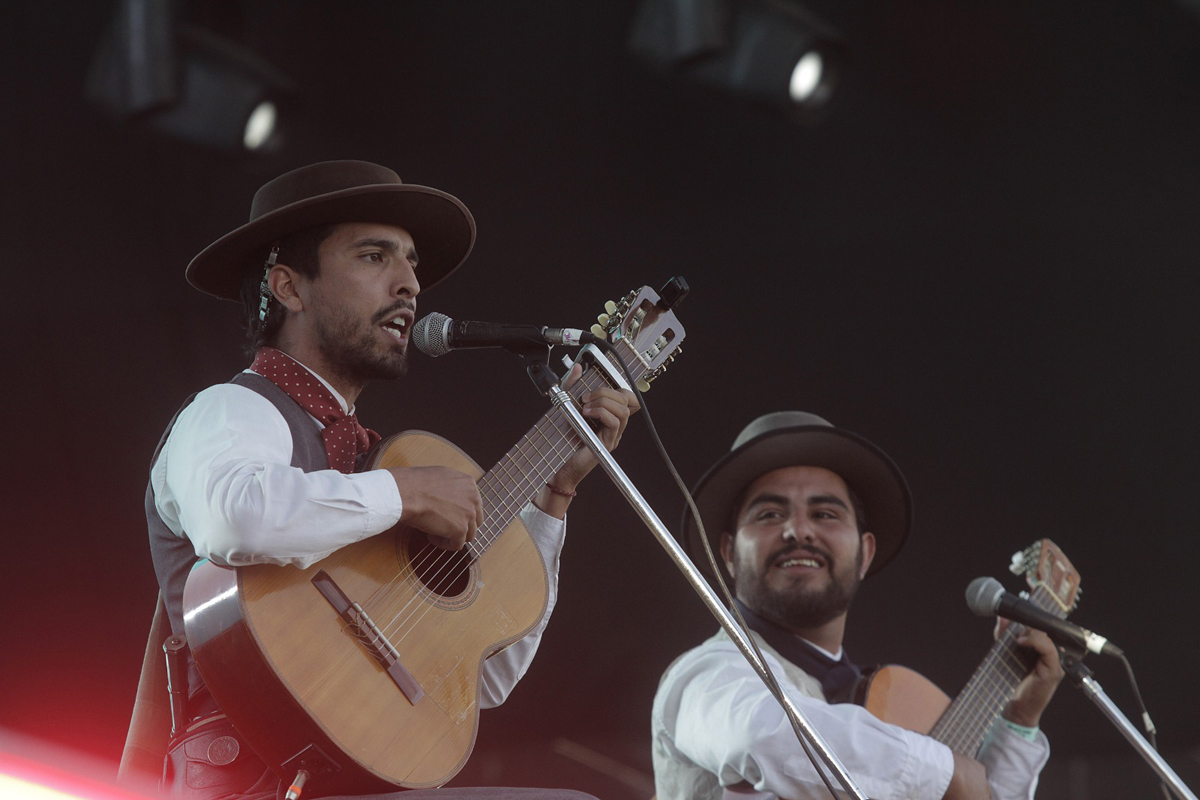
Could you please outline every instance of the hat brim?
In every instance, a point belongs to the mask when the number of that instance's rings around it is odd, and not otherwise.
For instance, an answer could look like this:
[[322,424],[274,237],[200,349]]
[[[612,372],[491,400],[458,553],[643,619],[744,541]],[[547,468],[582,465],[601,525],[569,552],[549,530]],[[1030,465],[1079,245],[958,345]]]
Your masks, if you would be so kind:
[[[879,448],[855,434],[828,426],[814,425],[792,427],[769,432],[747,442],[718,461],[700,480],[693,491],[713,552],[721,566],[722,578],[730,579],[720,557],[720,538],[745,488],[759,476],[780,468],[799,465],[821,467],[836,473],[858,494],[866,510],[866,528],[876,538],[876,555],[866,575],[876,574],[888,564],[900,550],[908,536],[912,520],[912,499],[906,482],[895,463]],[[698,530],[690,512],[685,510],[683,525],[684,545],[701,571],[711,580],[713,576]]]
[[264,263],[269,245],[280,238],[308,228],[330,224],[355,222],[388,224],[405,228],[412,235],[420,260],[417,276],[423,291],[437,284],[463,263],[473,247],[476,232],[474,220],[468,209],[456,197],[432,188],[408,184],[378,184],[355,187],[312,197],[269,213],[225,235],[200,252],[189,264],[185,273],[188,281],[197,289],[222,299],[239,301],[245,271]]

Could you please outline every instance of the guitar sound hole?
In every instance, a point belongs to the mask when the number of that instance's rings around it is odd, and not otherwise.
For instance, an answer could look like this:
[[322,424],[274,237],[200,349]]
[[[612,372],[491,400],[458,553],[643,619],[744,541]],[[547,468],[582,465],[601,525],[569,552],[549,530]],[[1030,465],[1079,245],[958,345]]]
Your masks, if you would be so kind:
[[415,576],[432,592],[444,597],[456,597],[468,589],[471,565],[475,559],[468,547],[456,552],[444,550],[431,545],[422,533],[414,532],[407,537],[406,547],[409,563]]

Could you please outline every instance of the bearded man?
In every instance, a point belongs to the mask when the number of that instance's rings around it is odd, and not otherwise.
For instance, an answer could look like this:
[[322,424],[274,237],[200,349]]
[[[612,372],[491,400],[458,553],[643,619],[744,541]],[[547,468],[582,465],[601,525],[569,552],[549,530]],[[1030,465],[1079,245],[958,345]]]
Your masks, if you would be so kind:
[[[475,241],[475,222],[464,204],[444,191],[405,183],[390,169],[362,161],[331,161],[295,169],[265,184],[254,197],[249,222],[217,240],[193,259],[185,273],[193,287],[220,298],[244,303],[252,362],[229,382],[207,388],[188,400],[169,425],[153,458],[146,503],[152,555],[171,631],[184,636],[184,583],[202,560],[230,568],[264,564],[305,569],[341,548],[403,525],[424,533],[436,548],[458,551],[474,540],[485,516],[476,478],[448,466],[414,466],[361,470],[378,435],[361,426],[353,411],[367,382],[402,377],[418,294],[440,282],[465,261]],[[188,697],[179,729],[170,743],[163,782],[172,795],[198,800],[269,799],[281,795],[286,786],[255,752],[262,749],[229,719],[251,720],[251,715],[220,704],[189,657]],[[516,501],[523,529],[541,559],[548,585],[542,615],[523,637],[482,661],[474,700],[484,709],[503,702],[531,663],[554,606],[566,511],[578,483],[598,462],[585,447],[566,455],[564,464]],[[631,392],[600,388],[582,395],[583,415],[596,422],[605,445],[615,447],[636,404]],[[496,789],[407,791],[404,797],[586,797],[575,792]],[[329,795],[319,773],[306,789],[309,798]],[[431,743],[410,741],[414,751]]]
[[[693,491],[710,541],[734,587],[735,601],[781,686],[846,767],[856,784],[873,800],[896,798],[1031,800],[1050,749],[1038,721],[1063,675],[1057,650],[1044,633],[1027,631],[1017,642],[1037,652],[1037,665],[1016,689],[976,760],[959,754],[931,738],[881,721],[853,701],[863,672],[846,657],[843,647],[848,612],[861,580],[883,568],[901,548],[911,527],[911,500],[907,483],[891,458],[870,442],[811,413],[787,411],[762,416],[743,429],[730,451],[707,472]],[[829,797],[828,789],[805,755],[783,711],[723,630],[676,660],[663,675],[651,712],[657,800],[713,800]],[[707,563],[696,526],[685,516],[686,545],[702,566]]]

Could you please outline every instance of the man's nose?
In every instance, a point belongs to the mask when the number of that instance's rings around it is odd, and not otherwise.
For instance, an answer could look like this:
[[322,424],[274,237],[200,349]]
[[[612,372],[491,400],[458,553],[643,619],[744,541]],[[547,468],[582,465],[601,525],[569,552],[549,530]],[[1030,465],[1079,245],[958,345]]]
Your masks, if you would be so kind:
[[414,268],[406,262],[404,266],[400,268],[398,277],[396,281],[395,292],[398,296],[416,297],[420,291],[420,285],[415,273]]

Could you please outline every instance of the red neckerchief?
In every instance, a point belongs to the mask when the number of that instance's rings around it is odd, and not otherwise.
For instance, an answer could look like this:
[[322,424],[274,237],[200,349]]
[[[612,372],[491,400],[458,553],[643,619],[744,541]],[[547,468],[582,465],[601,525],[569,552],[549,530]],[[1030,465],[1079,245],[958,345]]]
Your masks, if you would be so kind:
[[249,369],[271,381],[325,426],[322,432],[329,466],[346,474],[354,472],[357,455],[366,452],[381,439],[378,433],[362,426],[354,414],[346,414],[338,400],[322,382],[296,360],[279,350],[264,346],[258,352]]

